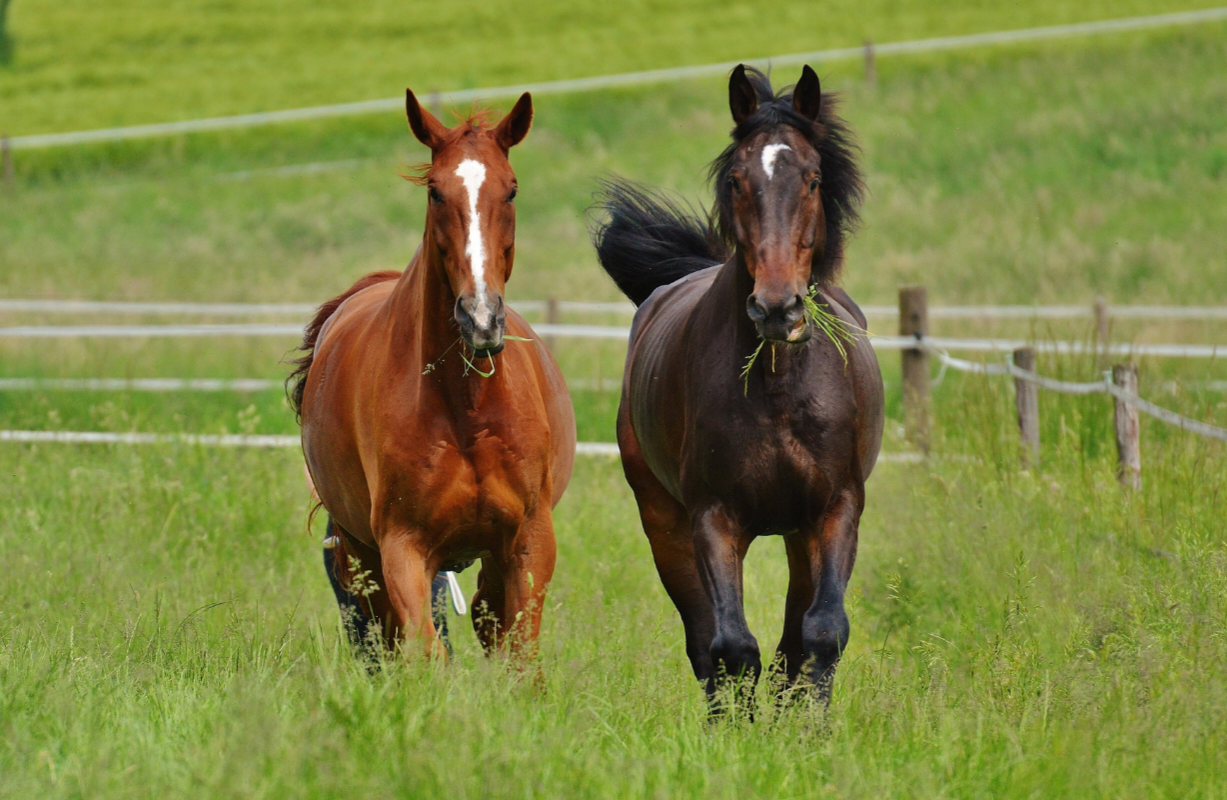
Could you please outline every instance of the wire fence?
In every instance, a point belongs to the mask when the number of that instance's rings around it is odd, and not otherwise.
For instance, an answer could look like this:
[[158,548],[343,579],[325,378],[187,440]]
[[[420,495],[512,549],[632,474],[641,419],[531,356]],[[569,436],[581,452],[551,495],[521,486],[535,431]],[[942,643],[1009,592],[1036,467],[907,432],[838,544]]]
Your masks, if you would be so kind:
[[[302,337],[302,327],[295,324],[265,323],[235,324],[96,325],[72,326],[40,325],[0,327],[0,338],[202,338],[247,336]],[[1065,355],[1096,353],[1137,357],[1215,358],[1227,355],[1227,345],[1214,344],[1131,343],[1098,343],[1079,341],[1050,341],[1034,344],[1041,351]],[[541,337],[581,338],[611,340],[625,342],[631,329],[623,326],[535,323],[532,330]],[[1007,352],[1027,345],[1026,340],[993,338],[955,338],[933,337],[926,340],[938,349],[974,352]],[[869,340],[876,350],[910,350],[916,347],[916,339],[908,336],[874,336]]]
[[[112,301],[0,298],[0,313],[35,313],[57,315],[175,316],[196,317],[272,317],[285,316],[305,318],[315,314],[318,305],[307,303],[208,303]],[[929,309],[930,317],[936,319],[978,320],[1009,319],[1032,320],[1062,320],[1091,319],[1105,316],[1109,319],[1212,321],[1227,320],[1227,306],[1129,305],[1111,305],[1098,303],[1082,305],[971,305],[937,306]],[[510,301],[511,306],[520,313],[541,314],[553,309],[555,313],[571,315],[633,315],[637,308],[628,302],[583,301],[552,299]],[[860,308],[870,318],[897,318],[899,309],[894,306],[866,305]]]
[[[300,448],[302,439],[297,435],[208,434],[127,432],[16,430],[0,430],[0,442],[126,445],[182,445],[227,448]],[[619,453],[616,443],[598,442],[577,442],[575,454],[585,456],[611,456]]]
[[[108,445],[180,445],[210,448],[254,448],[259,449],[300,448],[301,437],[293,435],[248,435],[244,434],[218,435],[177,433],[17,430],[0,430],[0,442],[37,444],[42,443]],[[588,457],[615,457],[620,455],[618,444],[611,442],[576,442],[576,455]],[[879,462],[911,464],[924,462],[923,454],[908,452],[892,452],[879,454]]]
[[1008,356],[1003,363],[979,363],[951,357],[945,350],[925,339],[920,339],[919,345],[936,357],[944,367],[963,372],[982,375],[1007,375],[1050,391],[1074,395],[1105,393],[1157,419],[1186,431],[1217,440],[1227,442],[1227,430],[1182,415],[1160,406],[1122,388],[1114,383],[1109,370],[1101,381],[1085,382],[1070,382],[1053,379],[1019,367]]
[[[1030,344],[1021,340],[984,338],[962,339],[927,336],[928,317],[941,315],[941,307],[929,311],[924,287],[905,287],[900,293],[900,336],[870,336],[874,349],[902,351],[905,361],[904,379],[905,419],[909,398],[923,397],[927,407],[928,369],[907,370],[909,353],[933,354],[941,363],[940,382],[947,369],[989,376],[1007,375],[1022,383],[1057,392],[1078,395],[1108,393],[1122,404],[1186,431],[1227,442],[1227,430],[1171,411],[1143,398],[1106,375],[1103,381],[1081,383],[1056,380],[1019,366],[1007,355],[1002,363],[975,362],[951,356],[949,350],[1009,354],[1027,351],[1029,364],[1034,364],[1034,351],[1062,354],[1093,354],[1097,356],[1212,358],[1227,354],[1227,344],[1143,344],[1095,341],[1053,341]],[[0,327],[0,338],[290,336],[301,335],[299,324],[243,323],[239,324],[86,325],[39,325]],[[122,313],[235,315],[309,312],[313,308],[300,304],[105,303],[88,301],[0,300],[0,311],[56,313]],[[0,378],[0,389],[15,390],[30,389],[162,391],[256,391],[269,388],[276,382],[257,379],[60,379]],[[296,437],[235,437],[180,434],[0,431],[2,441],[66,441],[112,443],[156,443],[177,442],[227,446],[285,446]],[[1065,316],[1086,315],[1088,307],[952,306],[944,309],[952,319],[975,315],[1020,316],[1023,310],[1033,315]],[[630,330],[624,326],[574,325],[545,322],[533,326],[538,336],[589,338],[626,341]],[[621,313],[629,308],[626,303],[580,302],[566,304],[553,300],[520,302],[519,309],[544,312],[554,319],[562,309],[574,313]],[[1136,316],[1216,319],[1227,311],[1218,307],[1177,307],[1135,306]],[[619,382],[611,379],[571,380],[572,389],[616,390]],[[581,443],[580,454],[607,453],[612,443]],[[1101,301],[1091,308],[1102,324],[1107,305]],[[1038,448],[1038,432],[1024,433]],[[1020,422],[1023,426],[1023,403],[1020,399]]]
[[[247,393],[284,389],[284,380],[248,378],[231,379],[183,378],[47,378],[18,377],[14,378],[0,378],[0,391],[137,392],[230,392]],[[621,387],[621,379],[609,378],[567,378],[568,389],[575,391],[618,391]]]

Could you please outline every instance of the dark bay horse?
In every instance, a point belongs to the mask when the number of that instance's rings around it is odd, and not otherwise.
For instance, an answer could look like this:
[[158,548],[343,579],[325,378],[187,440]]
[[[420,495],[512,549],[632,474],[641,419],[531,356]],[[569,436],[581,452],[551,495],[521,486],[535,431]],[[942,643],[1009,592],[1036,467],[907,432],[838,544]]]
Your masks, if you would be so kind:
[[[661,580],[683,619],[689,661],[712,697],[725,675],[757,679],[762,667],[759,648],[745,621],[741,565],[751,543],[757,536],[782,534],[791,573],[777,661],[791,685],[814,685],[824,700],[851,629],[842,603],[857,551],[858,524],[865,502],[865,485],[879,453],[884,417],[882,380],[874,351],[862,335],[841,354],[833,338],[814,329],[807,296],[851,329],[866,325],[861,311],[834,282],[842,265],[845,238],[855,226],[864,189],[848,131],[808,65],[794,90],[776,95],[765,75],[739,65],[730,78],[733,142],[711,167],[716,199],[713,221],[704,221],[661,194],[624,182],[607,182],[602,205],[609,217],[593,231],[601,265],[638,308],[630,337],[617,430],[625,475],[633,490]],[[743,380],[747,359],[766,342]]]
[[438,572],[464,559],[483,559],[473,604],[474,627],[487,652],[510,643],[514,652],[528,653],[538,637],[544,597],[556,563],[552,511],[569,482],[575,451],[575,423],[567,387],[554,360],[524,320],[504,305],[503,292],[513,266],[517,183],[508,159],[509,150],[526,136],[532,121],[532,100],[526,92],[499,125],[488,127],[481,113],[449,130],[407,93],[407,115],[413,134],[431,150],[431,163],[416,180],[426,186],[429,197],[423,242],[405,271],[366,275],[345,293],[322,306],[307,330],[301,349],[307,351],[291,378],[293,404],[301,420],[304,455],[319,498],[340,538],[342,582],[355,591],[363,615],[377,624],[389,648],[401,643],[441,654],[430,609],[431,583]]

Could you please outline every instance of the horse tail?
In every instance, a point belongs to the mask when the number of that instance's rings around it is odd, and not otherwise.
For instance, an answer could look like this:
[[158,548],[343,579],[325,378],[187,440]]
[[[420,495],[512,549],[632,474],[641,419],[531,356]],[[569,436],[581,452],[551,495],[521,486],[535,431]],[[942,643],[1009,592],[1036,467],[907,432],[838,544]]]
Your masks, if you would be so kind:
[[623,293],[637,306],[643,303],[654,290],[699,270],[723,263],[730,255],[727,245],[720,239],[710,218],[703,217],[691,207],[659,190],[649,188],[625,180],[603,180],[596,205],[608,215],[607,220],[593,225],[590,234],[601,264]]
[[392,270],[371,273],[362,277],[345,292],[321,305],[313,318],[305,328],[302,342],[295,350],[305,354],[291,361],[295,368],[286,379],[286,392],[297,419],[301,424],[301,410],[307,375],[313,362],[315,347],[320,333],[325,324],[343,302],[355,294],[373,285],[399,278],[402,272]]

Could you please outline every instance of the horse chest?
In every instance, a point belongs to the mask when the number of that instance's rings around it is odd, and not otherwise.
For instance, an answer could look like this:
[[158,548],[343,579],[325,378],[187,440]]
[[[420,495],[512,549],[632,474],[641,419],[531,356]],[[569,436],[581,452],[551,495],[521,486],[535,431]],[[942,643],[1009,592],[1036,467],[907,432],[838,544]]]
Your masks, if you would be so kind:
[[715,501],[735,508],[743,519],[753,520],[760,533],[778,533],[796,529],[815,517],[826,504],[833,487],[849,469],[855,434],[855,411],[842,402],[813,399],[801,403],[792,398],[786,402],[766,402],[760,405],[732,404],[699,417],[688,440],[688,452],[684,455],[685,493],[700,503]]
[[541,460],[532,448],[525,449],[495,436],[481,436],[460,442],[453,437],[442,437],[420,447],[417,457],[409,461],[403,453],[393,453],[388,462],[397,468],[386,480],[385,501],[390,515],[400,519],[408,526],[442,532],[504,532],[518,528],[541,489],[541,470],[534,468]]

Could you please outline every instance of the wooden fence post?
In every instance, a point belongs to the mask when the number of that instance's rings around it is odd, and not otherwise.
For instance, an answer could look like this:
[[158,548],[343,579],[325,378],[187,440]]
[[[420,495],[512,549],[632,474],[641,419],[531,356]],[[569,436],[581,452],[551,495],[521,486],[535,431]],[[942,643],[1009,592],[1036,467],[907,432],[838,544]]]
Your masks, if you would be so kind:
[[[553,297],[549,297],[546,301],[546,306],[545,315],[547,324],[554,325],[558,324],[559,318],[559,306],[557,298]],[[544,337],[546,347],[552,353],[554,352],[556,343],[555,337],[553,335]]]
[[[927,454],[930,448],[929,411],[930,380],[928,351],[921,348],[901,350],[902,359],[903,407],[906,438]],[[899,332],[901,336],[913,337],[918,335],[925,338],[928,334],[927,292],[924,286],[906,286],[899,289]]]
[[[1115,432],[1118,451],[1118,479],[1125,488],[1136,490],[1140,489],[1141,481],[1139,418],[1137,408],[1115,397]],[[1138,395],[1138,373],[1136,365],[1132,363],[1114,365],[1112,369],[1113,383],[1130,394]]]
[[[1038,388],[1034,383],[1015,377],[1016,403],[1021,445],[1021,460],[1024,468],[1038,465],[1040,450],[1039,416],[1038,405]],[[1034,349],[1027,347],[1013,350],[1013,364],[1019,368],[1035,373],[1036,357]]]
[[864,45],[864,58],[865,78],[867,85],[871,87],[876,86],[876,69],[874,48],[872,41],[867,39]]

